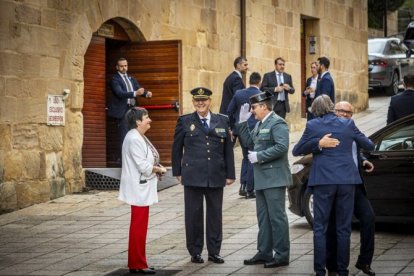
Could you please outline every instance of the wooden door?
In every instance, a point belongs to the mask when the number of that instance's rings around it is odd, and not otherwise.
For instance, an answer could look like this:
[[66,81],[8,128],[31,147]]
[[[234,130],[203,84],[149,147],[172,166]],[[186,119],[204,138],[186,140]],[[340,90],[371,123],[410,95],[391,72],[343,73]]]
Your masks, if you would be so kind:
[[[147,136],[155,146],[160,153],[161,163],[168,166],[171,164],[171,149],[176,122],[179,115],[179,111],[172,108],[162,108],[160,107],[171,105],[180,101],[181,71],[181,41],[155,41],[139,43],[129,43],[119,48],[107,52],[107,70],[108,74],[116,74],[115,67],[118,58],[123,57],[128,60],[128,74],[134,76],[143,87],[153,93],[152,99],[138,98],[138,106],[148,106],[149,115],[152,120],[151,129],[147,132]],[[108,142],[107,153],[108,151],[108,159],[114,160],[120,151],[117,145],[117,136],[112,132],[116,131],[112,123],[108,127],[107,136],[112,137]],[[111,90],[107,91],[106,93],[111,94]],[[110,80],[110,75],[106,77]],[[154,109],[151,107],[159,107]]]
[[106,167],[106,155],[105,112],[105,38],[94,35],[91,40],[90,44],[85,55],[84,74],[84,103],[82,112],[83,116],[83,129],[82,164],[83,168],[99,168]]

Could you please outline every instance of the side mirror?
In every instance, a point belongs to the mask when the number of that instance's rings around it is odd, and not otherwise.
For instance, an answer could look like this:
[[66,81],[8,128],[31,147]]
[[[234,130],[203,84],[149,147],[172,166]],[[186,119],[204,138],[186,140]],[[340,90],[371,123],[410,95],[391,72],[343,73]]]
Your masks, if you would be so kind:
[[409,58],[414,54],[414,50],[412,49],[408,49],[406,52],[406,57]]

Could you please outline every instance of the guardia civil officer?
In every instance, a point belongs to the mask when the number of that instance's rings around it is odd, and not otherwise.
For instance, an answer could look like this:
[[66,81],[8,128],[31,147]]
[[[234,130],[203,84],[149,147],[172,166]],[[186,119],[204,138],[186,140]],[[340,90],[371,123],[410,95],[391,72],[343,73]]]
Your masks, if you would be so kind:
[[253,151],[249,151],[248,158],[254,167],[254,179],[256,194],[256,209],[259,228],[257,246],[258,251],[252,258],[244,260],[244,265],[249,265],[264,264],[265,268],[284,266],[289,264],[290,249],[288,221],[285,209],[285,200],[286,188],[292,181],[288,160],[289,136],[287,122],[273,111],[272,96],[271,92],[263,92],[249,98],[250,104],[250,110],[258,122],[251,132],[248,126],[247,119],[250,117],[249,104],[243,105],[240,110],[239,124],[235,124],[239,131],[239,137],[244,145],[248,145],[249,149],[253,148]]
[[206,200],[206,239],[208,255],[208,260],[217,263],[225,263],[220,254],[222,239],[222,218],[223,190],[224,186],[232,184],[235,180],[235,170],[233,148],[229,127],[229,118],[225,115],[212,113],[209,109],[211,102],[212,91],[203,87],[197,87],[190,92],[194,96],[192,101],[196,111],[178,118],[174,136],[174,142],[172,148],[172,172],[182,184],[184,189],[186,244],[192,263],[203,263],[202,252],[204,244],[204,220],[203,201]]

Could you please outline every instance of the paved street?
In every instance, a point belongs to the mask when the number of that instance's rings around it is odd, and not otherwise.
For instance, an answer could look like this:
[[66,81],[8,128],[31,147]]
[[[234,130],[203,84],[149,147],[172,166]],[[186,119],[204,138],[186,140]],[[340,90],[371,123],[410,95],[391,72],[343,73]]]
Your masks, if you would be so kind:
[[[130,217],[130,207],[116,199],[117,191],[91,191],[87,193],[70,195],[0,216],[0,275],[104,275],[127,267],[127,246]],[[191,263],[185,244],[183,208],[183,189],[180,184],[164,190],[159,193],[160,202],[150,208],[150,228],[148,232],[147,256],[150,265],[159,270],[158,275],[171,275],[173,271],[178,271],[177,275],[268,275],[272,274],[287,275],[311,275],[313,268],[313,249],[312,232],[305,219],[288,212],[290,227],[291,253],[290,266],[281,268],[265,269],[262,265],[252,266],[243,266],[243,259],[251,257],[256,253],[256,237],[258,229],[256,219],[254,199],[246,200],[238,196],[239,183],[235,182],[232,186],[225,188],[223,223],[224,238],[221,253],[225,260],[224,264],[220,265],[209,262],[200,265]],[[376,236],[376,250],[372,268],[380,275],[414,275],[414,232],[405,226],[379,226]],[[371,97],[369,109],[354,116],[358,127],[366,133],[370,134],[385,125],[389,97]],[[359,251],[359,232],[355,226],[352,236],[351,263],[350,270],[353,275],[359,272],[353,266]],[[302,133],[291,133],[291,143],[292,147]],[[236,160],[241,160],[241,151],[236,148]],[[207,253],[205,249],[202,256],[207,260]],[[240,161],[235,170],[240,171]],[[122,275],[122,273],[112,273],[112,275]]]

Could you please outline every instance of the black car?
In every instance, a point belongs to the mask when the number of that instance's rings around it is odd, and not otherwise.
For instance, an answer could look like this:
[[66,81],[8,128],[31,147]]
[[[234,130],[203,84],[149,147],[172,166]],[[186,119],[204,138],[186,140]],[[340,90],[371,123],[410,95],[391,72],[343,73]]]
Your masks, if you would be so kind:
[[[414,223],[414,114],[413,114],[384,127],[373,134],[369,138],[375,143],[375,149],[371,152],[363,152],[365,157],[374,164],[374,171],[370,173],[364,173],[363,177],[368,197],[371,203],[375,213],[377,222]],[[305,193],[309,174],[312,163],[312,155],[308,155],[293,163],[292,170],[293,184],[288,187],[289,209],[295,214],[301,216],[305,216],[311,226],[313,222],[313,200],[312,195]]]

